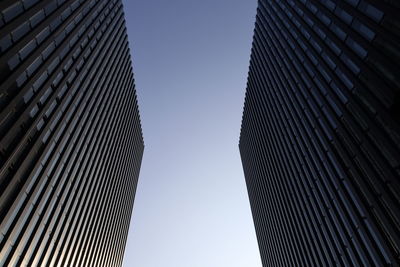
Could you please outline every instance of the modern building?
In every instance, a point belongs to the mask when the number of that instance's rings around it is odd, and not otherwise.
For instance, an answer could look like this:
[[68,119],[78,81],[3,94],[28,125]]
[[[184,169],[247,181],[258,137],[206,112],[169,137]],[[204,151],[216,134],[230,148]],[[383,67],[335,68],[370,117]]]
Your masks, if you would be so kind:
[[361,0],[259,0],[239,146],[262,260],[264,266],[398,266],[400,261],[400,7],[399,1]]
[[131,215],[144,145],[143,141],[122,5],[121,0],[22,0],[5,0],[0,2],[0,221],[0,266],[121,266]]

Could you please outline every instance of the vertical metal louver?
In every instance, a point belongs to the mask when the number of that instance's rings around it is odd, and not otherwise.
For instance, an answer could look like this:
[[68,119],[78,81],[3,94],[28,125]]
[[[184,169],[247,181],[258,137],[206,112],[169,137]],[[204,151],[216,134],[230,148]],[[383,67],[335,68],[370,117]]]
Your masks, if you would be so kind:
[[5,0],[0,2],[0,220],[0,266],[120,266],[122,262],[142,156],[144,147],[122,4],[120,0],[79,0],[71,1]]
[[282,1],[258,0],[258,8],[239,146],[261,255],[264,266],[398,266],[400,259],[400,47],[400,6],[396,1],[360,0],[286,0]]

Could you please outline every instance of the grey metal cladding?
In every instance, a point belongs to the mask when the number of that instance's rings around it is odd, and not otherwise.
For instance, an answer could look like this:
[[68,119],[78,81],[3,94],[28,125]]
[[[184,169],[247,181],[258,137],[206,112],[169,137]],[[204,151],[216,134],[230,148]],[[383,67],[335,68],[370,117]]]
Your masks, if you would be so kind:
[[0,2],[0,221],[0,266],[121,266],[130,220],[144,146],[122,5],[121,0],[27,1],[17,1],[5,0]]
[[259,0],[239,145],[263,266],[398,266],[400,261],[400,55],[400,19],[400,6],[396,1],[358,0],[287,0],[281,1]]

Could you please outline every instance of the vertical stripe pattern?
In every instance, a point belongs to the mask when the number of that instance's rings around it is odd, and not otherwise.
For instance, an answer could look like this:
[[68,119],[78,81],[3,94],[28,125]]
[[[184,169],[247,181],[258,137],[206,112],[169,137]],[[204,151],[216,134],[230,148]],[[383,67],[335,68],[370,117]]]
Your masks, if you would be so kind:
[[398,266],[400,261],[400,55],[400,5],[395,1],[361,0],[285,0],[281,1],[259,0],[239,145],[263,266]]
[[144,146],[122,5],[121,0],[43,0],[29,0],[17,1],[5,0],[0,2],[0,220],[0,266],[121,266],[130,220]]

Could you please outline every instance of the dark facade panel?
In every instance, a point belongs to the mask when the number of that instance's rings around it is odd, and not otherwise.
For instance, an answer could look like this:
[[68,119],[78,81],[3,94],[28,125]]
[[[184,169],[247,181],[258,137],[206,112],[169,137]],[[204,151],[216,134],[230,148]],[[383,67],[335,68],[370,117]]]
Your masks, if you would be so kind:
[[262,260],[264,266],[398,266],[400,261],[400,62],[400,6],[396,1],[324,0],[287,0],[283,1],[259,0],[239,146]]
[[122,4],[120,0],[83,0],[67,1],[33,0],[15,1],[5,0],[0,2],[0,188],[0,266],[121,266],[144,147]]

